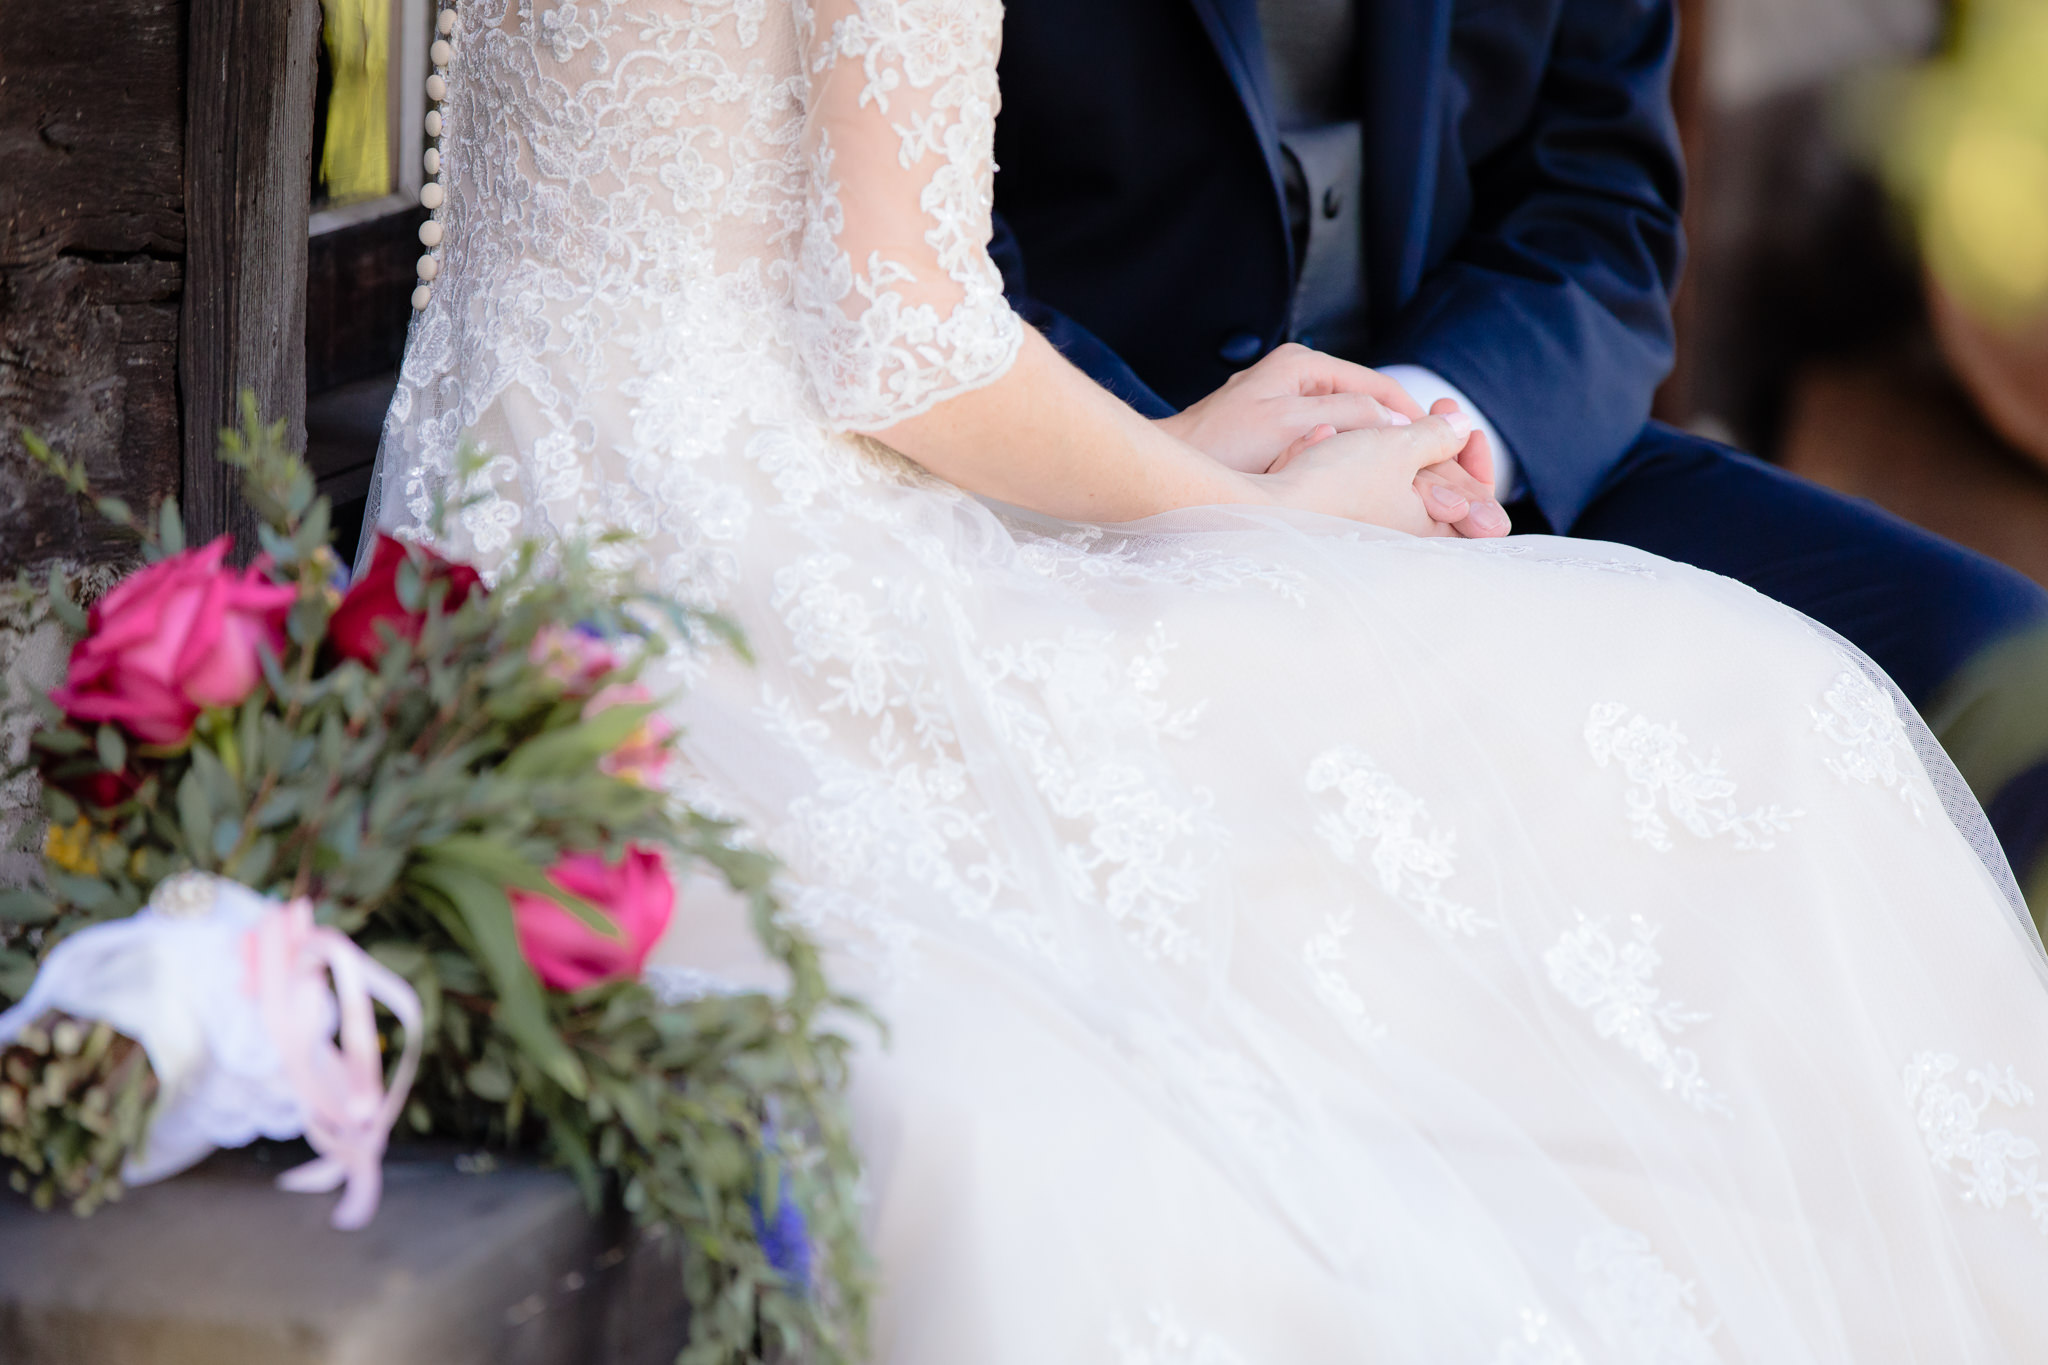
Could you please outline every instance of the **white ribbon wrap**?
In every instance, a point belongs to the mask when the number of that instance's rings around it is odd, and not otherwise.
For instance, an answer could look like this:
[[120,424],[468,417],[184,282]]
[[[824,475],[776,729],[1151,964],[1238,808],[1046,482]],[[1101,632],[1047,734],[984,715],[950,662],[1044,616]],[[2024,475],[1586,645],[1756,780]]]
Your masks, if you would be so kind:
[[[320,1156],[280,1177],[280,1186],[320,1192],[348,1185],[331,1221],[338,1228],[367,1224],[379,1199],[384,1146],[415,1073],[421,1045],[421,1009],[413,989],[336,930],[316,926],[310,902],[279,903],[218,875],[187,872],[165,880],[138,915],[80,930],[51,951],[24,1000],[0,1016],[0,1046],[51,1010],[107,1024],[144,1047],[160,1090],[145,1146],[130,1159],[123,1178],[138,1185],[176,1174],[218,1148],[304,1136]],[[372,1001],[383,1003],[404,1029],[404,1052],[386,1091]]]

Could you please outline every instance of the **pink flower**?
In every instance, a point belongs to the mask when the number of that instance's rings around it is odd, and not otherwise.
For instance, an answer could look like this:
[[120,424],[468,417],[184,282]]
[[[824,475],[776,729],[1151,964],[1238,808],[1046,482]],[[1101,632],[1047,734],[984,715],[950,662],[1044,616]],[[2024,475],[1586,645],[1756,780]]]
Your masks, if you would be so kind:
[[397,581],[400,564],[411,558],[424,585],[446,580],[442,611],[453,614],[473,591],[482,592],[480,575],[469,565],[453,562],[422,546],[412,545],[380,533],[369,567],[350,588],[328,622],[328,641],[341,657],[374,666],[386,648],[386,635],[379,627],[386,624],[397,637],[416,643],[426,620],[424,612],[409,611],[398,598]]
[[614,867],[595,854],[566,854],[546,874],[557,887],[594,905],[614,922],[621,934],[617,939],[603,937],[551,897],[516,889],[509,891],[521,950],[545,987],[569,992],[607,980],[637,975],[671,920],[676,892],[661,854],[639,845],[629,845],[622,860]]
[[[651,713],[610,753],[600,760],[600,768],[610,775],[647,786],[654,786],[670,759],[669,743],[675,734],[675,726],[657,711]],[[599,691],[587,704],[585,715],[594,715],[615,705],[648,703],[654,700],[652,693],[640,684],[615,684]]]
[[547,678],[572,694],[586,692],[597,679],[619,667],[619,658],[603,641],[579,629],[548,625],[535,634],[528,656]]
[[52,700],[76,721],[114,722],[143,742],[171,746],[185,741],[203,708],[236,706],[254,691],[261,677],[259,647],[282,652],[285,620],[297,594],[293,586],[272,582],[256,567],[236,571],[223,566],[230,541],[224,536],[207,545],[166,558],[131,575],[94,605],[89,616],[89,634],[72,649],[66,681],[51,693]]

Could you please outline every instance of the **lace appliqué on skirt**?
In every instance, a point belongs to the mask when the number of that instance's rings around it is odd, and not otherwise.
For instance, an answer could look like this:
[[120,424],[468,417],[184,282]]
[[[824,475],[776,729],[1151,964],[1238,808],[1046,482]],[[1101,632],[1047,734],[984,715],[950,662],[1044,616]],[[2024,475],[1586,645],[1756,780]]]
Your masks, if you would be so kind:
[[1962,1087],[1949,1083],[1960,1062],[1951,1054],[1922,1051],[1915,1054],[1903,1073],[1905,1093],[1935,1168],[1956,1178],[1964,1201],[1995,1210],[2023,1200],[2037,1226],[2048,1236],[2048,1179],[2041,1174],[2039,1143],[2004,1128],[1979,1126],[1985,1114],[1994,1104],[2012,1110],[2032,1108],[2036,1098],[2011,1067],[1972,1069],[1964,1074]]
[[1825,766],[1844,780],[1893,789],[1919,822],[1924,824],[1930,799],[1920,779],[1918,761],[1892,699],[1859,670],[1845,667],[1822,697],[1828,709],[1809,707],[1817,733],[1841,746],[1841,753],[1823,758]]
[[1336,1015],[1348,1035],[1361,1044],[1369,1045],[1386,1038],[1387,1028],[1370,1017],[1363,999],[1340,966],[1349,957],[1344,943],[1355,931],[1356,910],[1349,908],[1326,917],[1323,928],[1305,941],[1302,954],[1317,999]]
[[1319,813],[1316,829],[1343,863],[1357,865],[1360,847],[1370,845],[1368,860],[1383,890],[1409,907],[1423,922],[1443,932],[1471,936],[1496,926],[1473,909],[1444,894],[1442,886],[1455,873],[1455,833],[1434,826],[1424,802],[1400,785],[1355,746],[1339,746],[1314,758],[1306,775],[1307,791],[1313,796],[1334,792],[1342,804]]
[[1634,931],[1618,944],[1602,920],[1582,919],[1543,955],[1550,982],[1576,1007],[1590,1015],[1597,1036],[1611,1040],[1644,1061],[1660,1085],[1700,1112],[1733,1113],[1726,1099],[1704,1081],[1696,1052],[1672,1044],[1670,1037],[1712,1017],[1664,996],[1653,980],[1664,959],[1654,946],[1660,931],[1640,916],[1630,916]]
[[1689,741],[1675,724],[1657,724],[1616,701],[1593,705],[1583,733],[1596,764],[1604,768],[1612,761],[1621,767],[1630,784],[1626,799],[1632,836],[1660,852],[1671,851],[1670,826],[1658,809],[1660,800],[1680,825],[1702,840],[1730,836],[1738,850],[1766,850],[1775,847],[1773,835],[1790,830],[1791,821],[1804,813],[1771,805],[1742,812],[1731,799],[1737,788],[1721,764],[1718,751],[1702,757],[1691,750]]

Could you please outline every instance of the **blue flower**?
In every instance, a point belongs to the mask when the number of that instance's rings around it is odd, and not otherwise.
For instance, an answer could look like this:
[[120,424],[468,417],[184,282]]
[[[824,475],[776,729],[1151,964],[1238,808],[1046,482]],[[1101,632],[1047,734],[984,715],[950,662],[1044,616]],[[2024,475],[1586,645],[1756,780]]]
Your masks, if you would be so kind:
[[778,1171],[777,1178],[777,1204],[772,1221],[764,1218],[758,1196],[750,1195],[748,1199],[756,1236],[768,1261],[794,1291],[800,1294],[807,1293],[810,1286],[811,1252],[807,1226],[801,1209],[793,1198],[787,1179]]

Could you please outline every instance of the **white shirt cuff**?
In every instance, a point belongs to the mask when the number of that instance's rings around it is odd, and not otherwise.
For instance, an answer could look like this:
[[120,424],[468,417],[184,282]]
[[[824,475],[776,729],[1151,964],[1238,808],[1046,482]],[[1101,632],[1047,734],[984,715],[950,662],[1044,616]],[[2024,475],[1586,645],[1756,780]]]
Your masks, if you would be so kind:
[[1474,418],[1479,428],[1488,438],[1493,455],[1497,498],[1504,503],[1512,500],[1520,494],[1518,471],[1513,452],[1481,409],[1460,390],[1432,370],[1412,364],[1397,364],[1379,367],[1379,372],[1400,384],[1426,412],[1438,399],[1449,397]]

